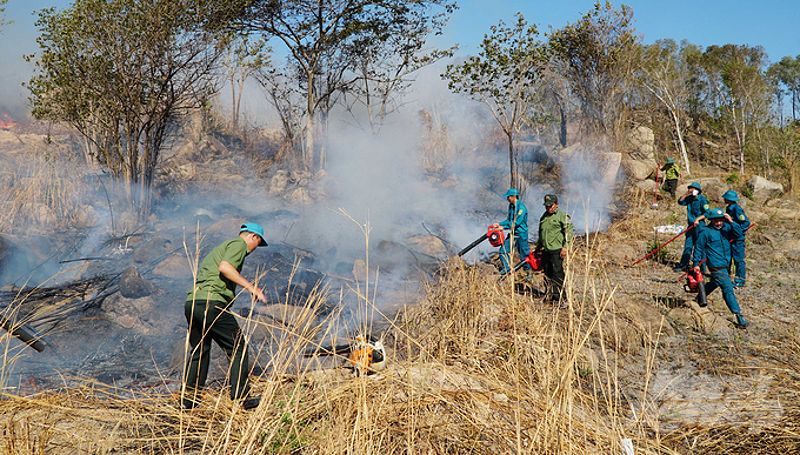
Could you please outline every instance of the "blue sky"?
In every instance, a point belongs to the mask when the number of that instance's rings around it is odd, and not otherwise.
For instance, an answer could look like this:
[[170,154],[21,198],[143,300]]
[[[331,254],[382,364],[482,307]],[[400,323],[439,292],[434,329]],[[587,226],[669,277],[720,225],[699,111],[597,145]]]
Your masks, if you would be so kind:
[[[646,43],[660,38],[685,39],[703,46],[728,43],[762,45],[773,62],[786,55],[797,56],[800,51],[800,0],[630,0],[624,3],[633,8],[636,28]],[[536,23],[542,31],[560,27],[576,20],[593,6],[594,0],[461,0],[459,9],[453,16],[444,34],[437,42],[441,45],[459,44],[461,55],[474,53],[484,33],[500,19],[511,20],[517,11],[522,12],[530,22]],[[22,62],[21,55],[36,52],[33,11],[50,6],[64,7],[72,2],[65,0],[10,0],[6,15],[13,23],[5,27],[0,38],[0,106],[17,107],[25,104],[25,96],[18,84],[30,76],[30,67]]]

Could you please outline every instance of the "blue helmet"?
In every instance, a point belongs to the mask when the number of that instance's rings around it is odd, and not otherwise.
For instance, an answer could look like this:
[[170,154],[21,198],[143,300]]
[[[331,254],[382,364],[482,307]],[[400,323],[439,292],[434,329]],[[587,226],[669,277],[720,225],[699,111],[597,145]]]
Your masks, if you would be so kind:
[[737,202],[739,199],[738,194],[733,190],[728,189],[722,196],[723,199],[728,201]]
[[725,213],[722,209],[718,208],[711,208],[706,211],[705,216],[707,219],[711,220],[724,218],[725,214]]
[[700,183],[698,182],[693,182],[688,185],[688,188],[693,188],[699,190],[697,191],[702,191],[702,187]]
[[515,188],[509,188],[506,192],[503,197],[506,198],[507,198],[510,196],[519,196],[519,191]]

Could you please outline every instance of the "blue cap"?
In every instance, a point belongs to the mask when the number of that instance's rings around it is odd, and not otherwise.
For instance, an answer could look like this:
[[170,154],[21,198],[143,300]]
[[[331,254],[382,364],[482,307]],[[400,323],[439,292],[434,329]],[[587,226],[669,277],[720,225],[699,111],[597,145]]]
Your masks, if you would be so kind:
[[718,208],[712,208],[707,210],[705,214],[706,218],[710,220],[724,218],[725,214],[725,213],[722,209]]
[[698,182],[693,182],[688,185],[689,188],[693,188],[699,190],[697,191],[702,191],[702,188],[700,183]]
[[723,195],[722,194],[723,199],[728,201],[737,202],[739,199],[738,194],[733,190],[728,189]]
[[241,225],[239,233],[246,232],[252,233],[257,235],[262,239],[258,246],[266,246],[268,245],[264,238],[264,231],[263,227],[259,224],[255,223],[245,223]]
[[515,188],[509,188],[506,192],[503,197],[506,198],[507,198],[510,196],[519,196],[519,191]]

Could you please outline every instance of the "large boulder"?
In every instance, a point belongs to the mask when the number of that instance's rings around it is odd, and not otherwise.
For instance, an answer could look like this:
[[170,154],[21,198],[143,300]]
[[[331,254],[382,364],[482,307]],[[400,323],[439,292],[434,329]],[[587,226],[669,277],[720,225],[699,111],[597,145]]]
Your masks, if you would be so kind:
[[752,176],[747,184],[752,193],[752,199],[758,201],[764,201],[778,197],[785,191],[781,183],[773,182],[763,177],[757,176]]
[[630,157],[639,160],[655,160],[655,138],[652,129],[644,126],[639,126],[629,132],[626,139]]
[[655,160],[649,159],[639,160],[641,159],[626,159],[621,161],[622,166],[628,176],[633,180],[638,181],[642,181],[647,179],[654,174],[658,166]]

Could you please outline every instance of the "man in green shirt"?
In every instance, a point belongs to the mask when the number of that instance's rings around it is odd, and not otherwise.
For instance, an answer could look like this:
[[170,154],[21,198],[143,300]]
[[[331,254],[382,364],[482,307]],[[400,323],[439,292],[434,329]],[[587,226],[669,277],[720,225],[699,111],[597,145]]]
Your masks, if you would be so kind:
[[249,364],[246,341],[235,318],[229,310],[236,296],[235,291],[237,284],[251,293],[254,298],[261,302],[266,302],[264,295],[256,285],[243,277],[240,273],[246,256],[259,246],[266,246],[263,227],[255,223],[246,223],[241,225],[238,237],[224,242],[212,250],[200,263],[194,287],[188,292],[185,304],[185,315],[188,322],[190,352],[187,361],[182,402],[184,409],[194,408],[199,402],[199,394],[205,383],[208,374],[212,339],[228,354],[230,362],[229,375],[231,400],[242,400],[245,410],[259,406],[260,398],[248,398],[249,390],[248,378]]
[[668,158],[665,163],[661,168],[662,171],[665,171],[663,189],[669,193],[674,198],[676,194],[676,190],[679,178],[680,178],[680,171],[677,164],[673,158]]
[[[564,280],[563,260],[567,254],[567,250],[572,239],[573,229],[569,215],[558,209],[558,197],[552,193],[544,196],[544,205],[546,209],[539,222],[539,235],[535,249],[541,252],[543,270],[549,292],[546,298],[555,303],[560,301]],[[562,309],[566,307],[566,298],[561,305]]]

